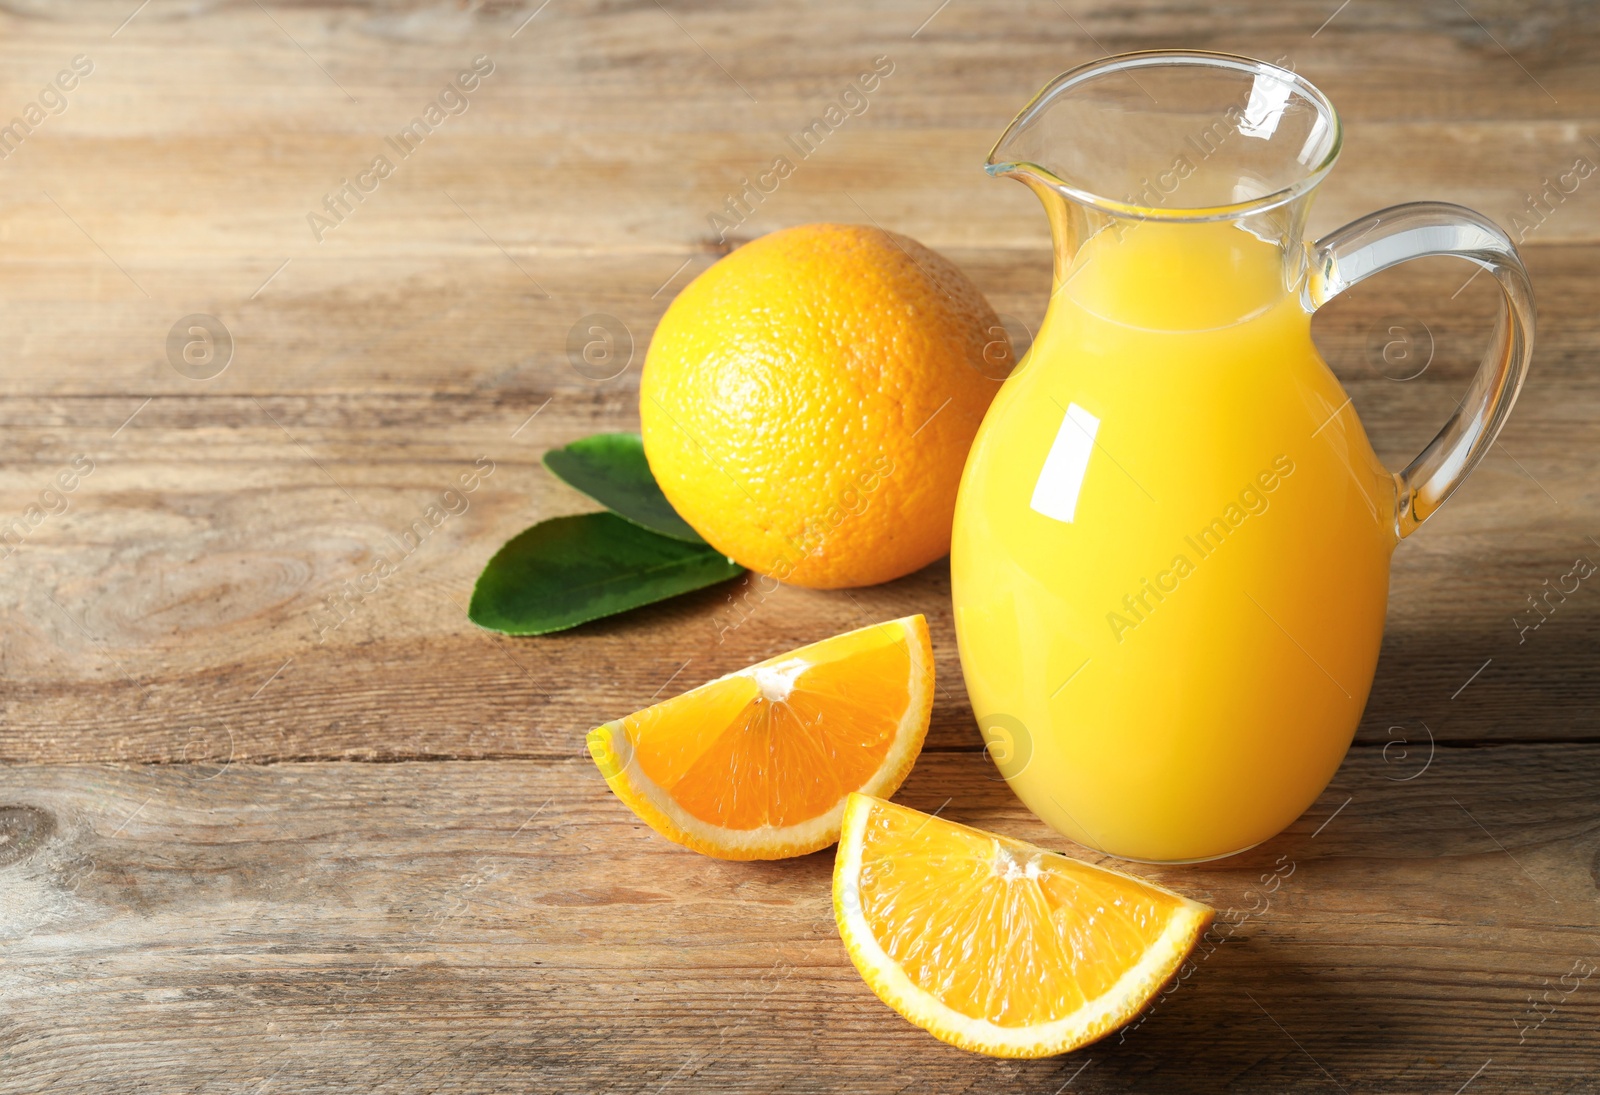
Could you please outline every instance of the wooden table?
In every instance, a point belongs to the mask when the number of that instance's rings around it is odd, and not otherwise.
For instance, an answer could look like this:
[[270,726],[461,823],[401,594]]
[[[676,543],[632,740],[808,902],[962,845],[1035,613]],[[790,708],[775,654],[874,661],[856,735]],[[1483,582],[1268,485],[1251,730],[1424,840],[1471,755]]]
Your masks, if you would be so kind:
[[[1600,338],[1600,177],[1541,214],[1525,202],[1580,157],[1600,164],[1600,40],[1583,5],[1026,3],[708,4],[298,3],[13,0],[0,15],[0,120],[41,105],[0,163],[0,520],[24,530],[1,565],[0,1092],[524,1092],[1597,1091],[1600,939],[1599,590],[1587,581],[1535,630],[1529,603],[1584,556],[1600,561],[1600,386],[1592,363]],[[1329,791],[1290,830],[1252,853],[1207,866],[1144,872],[1222,908],[1229,938],[1135,1030],[1063,1059],[1008,1064],[948,1048],[898,1019],[863,986],[837,940],[828,903],[831,851],[774,865],[713,862],[664,843],[610,796],[581,747],[584,730],[671,691],[873,618],[927,613],[941,681],[927,748],[901,800],[1059,848],[995,776],[962,693],[944,564],[853,596],[781,588],[734,628],[727,586],[546,639],[513,641],[474,629],[463,613],[474,576],[499,543],[538,518],[592,508],[539,466],[546,447],[635,423],[638,368],[654,322],[677,290],[724,251],[709,218],[877,57],[895,66],[878,91],[736,229],[735,242],[791,223],[872,218],[955,258],[1008,316],[1036,325],[1049,280],[1045,221],[1022,186],[987,181],[977,164],[1006,121],[1048,77],[1107,52],[1174,45],[1286,58],[1333,95],[1350,127],[1346,154],[1318,201],[1317,230],[1402,199],[1459,200],[1523,231],[1542,320],[1534,371],[1503,441],[1446,509],[1397,553],[1387,642],[1357,743]],[[1445,261],[1384,275],[1330,306],[1315,330],[1385,459],[1399,467],[1454,407],[1490,327],[1491,288]],[[335,629],[323,605],[478,460],[493,474]],[[406,157],[389,140],[480,55],[478,87]],[[231,362],[169,360],[168,334],[216,316],[232,340]],[[1436,350],[1421,377],[1386,378],[1373,351],[1395,323]],[[574,367],[568,334],[597,313],[618,332],[614,367]],[[46,86],[81,57],[64,109]],[[347,180],[372,191],[323,202]]]

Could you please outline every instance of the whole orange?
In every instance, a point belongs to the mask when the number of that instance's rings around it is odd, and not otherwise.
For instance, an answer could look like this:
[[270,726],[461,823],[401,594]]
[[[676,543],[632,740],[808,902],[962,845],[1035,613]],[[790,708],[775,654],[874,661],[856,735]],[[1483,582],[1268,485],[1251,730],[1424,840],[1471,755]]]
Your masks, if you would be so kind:
[[641,381],[641,427],[648,464],[671,504],[712,545],[751,570],[813,589],[879,584],[915,570],[948,553],[958,483],[970,444],[1010,362],[1010,347],[998,318],[976,286],[951,262],[907,237],[872,227],[817,223],[775,232],[737,249],[696,278],[669,306],[650,343]]

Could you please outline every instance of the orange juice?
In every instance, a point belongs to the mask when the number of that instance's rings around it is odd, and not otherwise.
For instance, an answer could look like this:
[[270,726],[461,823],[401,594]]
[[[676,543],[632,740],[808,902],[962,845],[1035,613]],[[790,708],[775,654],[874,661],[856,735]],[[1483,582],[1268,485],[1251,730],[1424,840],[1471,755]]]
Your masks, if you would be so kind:
[[1394,480],[1371,449],[1348,398],[1315,349],[1292,271],[1297,259],[1234,224],[1150,221],[1110,226],[1085,244],[1059,285],[1033,348],[999,393],[971,450],[960,490],[950,565],[962,664],[975,713],[1003,772],[1024,802],[1055,829],[1083,844],[1129,859],[1197,861],[1244,850],[1285,828],[1320,794],[1343,758],[1367,698],[1384,624],[1390,554],[1396,542]]

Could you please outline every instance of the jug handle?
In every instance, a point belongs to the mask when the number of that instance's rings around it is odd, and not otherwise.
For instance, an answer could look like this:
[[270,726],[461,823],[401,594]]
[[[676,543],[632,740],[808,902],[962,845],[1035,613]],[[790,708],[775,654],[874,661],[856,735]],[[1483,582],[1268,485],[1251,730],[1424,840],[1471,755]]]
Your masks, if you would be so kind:
[[1403,539],[1437,510],[1476,467],[1499,434],[1520,392],[1531,358],[1534,330],[1534,302],[1527,272],[1510,238],[1489,219],[1469,209],[1448,203],[1416,202],[1391,207],[1364,216],[1318,240],[1311,248],[1311,266],[1303,293],[1303,304],[1312,311],[1365,278],[1405,261],[1426,256],[1459,256],[1491,274],[1502,291],[1503,305],[1490,346],[1463,401],[1442,429],[1404,470],[1394,476],[1397,491],[1396,532]]

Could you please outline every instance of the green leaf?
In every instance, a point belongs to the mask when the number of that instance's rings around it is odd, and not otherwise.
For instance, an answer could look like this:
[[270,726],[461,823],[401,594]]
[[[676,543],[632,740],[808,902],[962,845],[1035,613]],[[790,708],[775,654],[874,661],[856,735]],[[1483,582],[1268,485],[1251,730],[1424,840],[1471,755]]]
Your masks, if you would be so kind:
[[610,433],[594,435],[546,452],[543,462],[556,476],[618,515],[653,532],[690,543],[705,544],[703,538],[677,514],[654,479],[645,456],[641,436],[636,433]]
[[544,520],[512,538],[492,557],[475,583],[468,617],[480,627],[513,635],[539,635],[561,630],[738,577],[744,570],[713,549],[657,535],[610,513],[591,513]]

